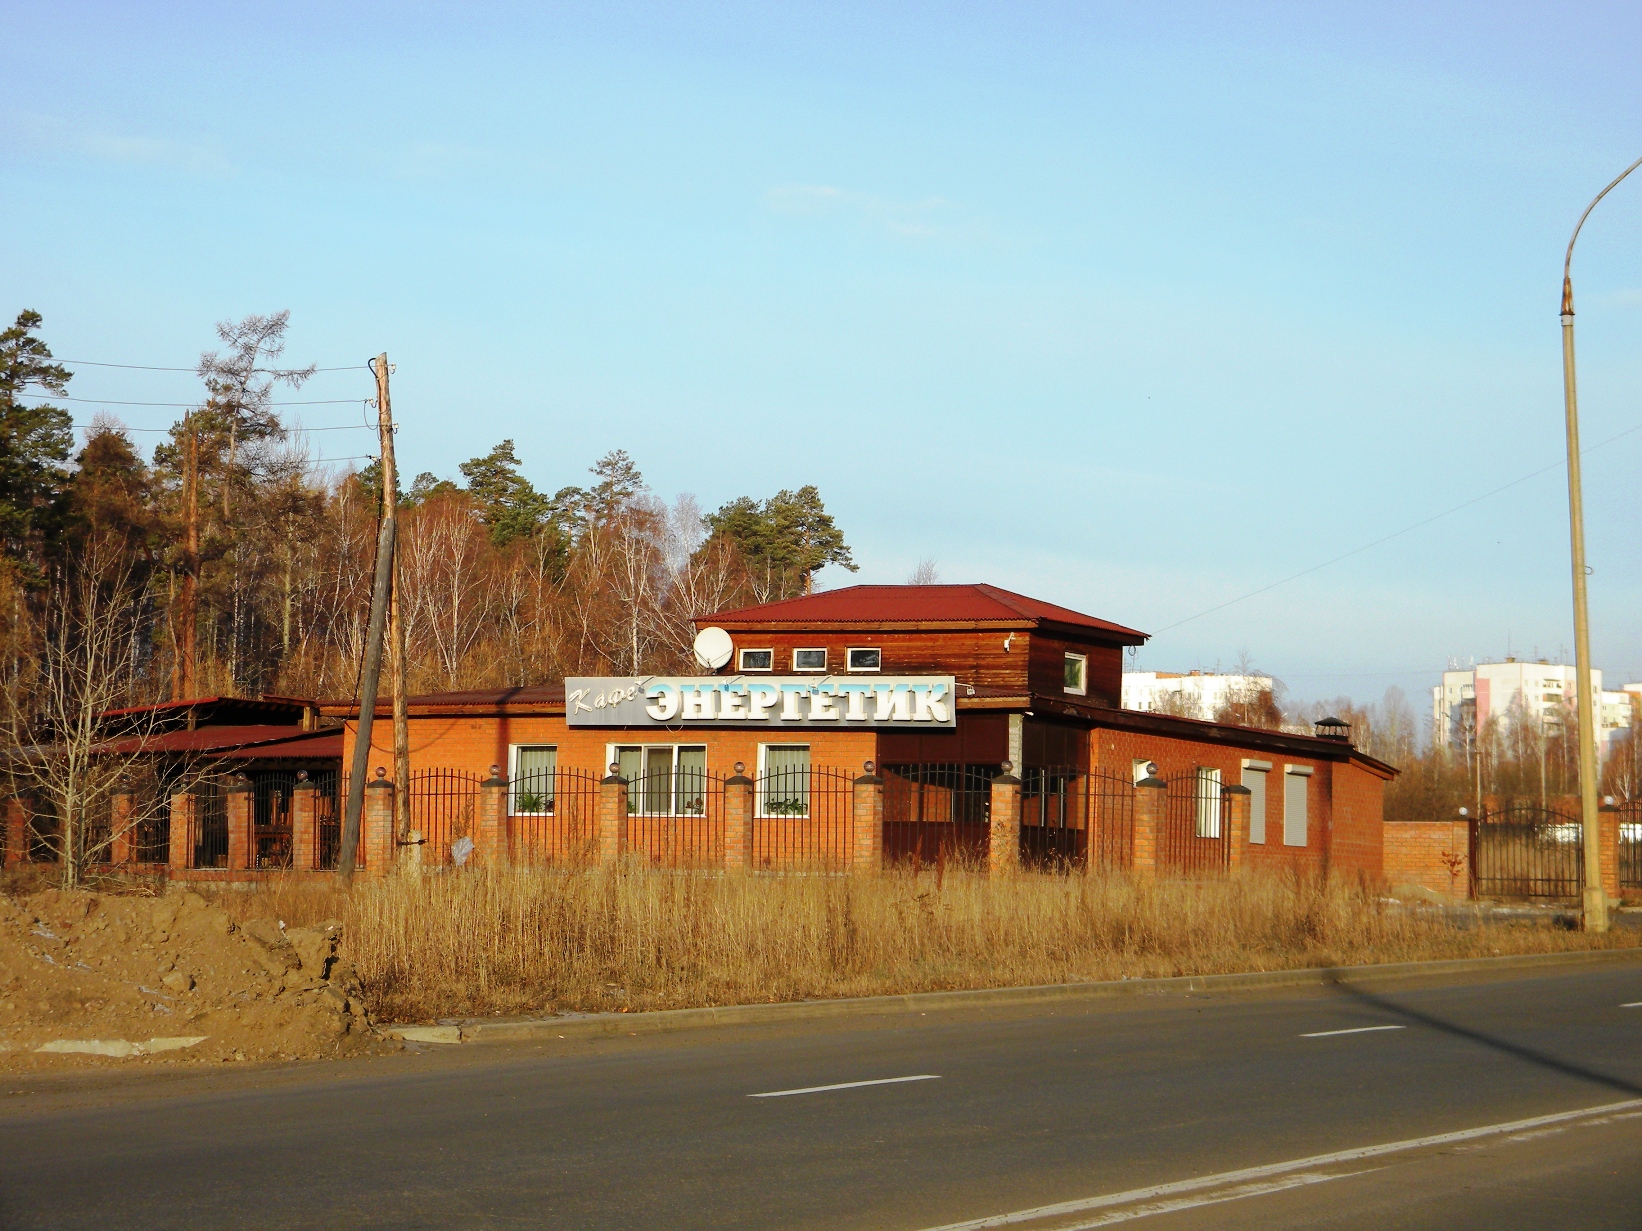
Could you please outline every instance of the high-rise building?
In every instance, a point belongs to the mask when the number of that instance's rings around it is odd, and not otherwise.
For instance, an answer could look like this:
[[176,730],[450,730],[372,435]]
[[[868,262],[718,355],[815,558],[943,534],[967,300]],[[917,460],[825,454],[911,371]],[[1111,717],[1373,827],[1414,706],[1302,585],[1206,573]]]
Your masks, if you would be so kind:
[[[1434,740],[1460,752],[1470,747],[1478,730],[1494,718],[1503,724],[1515,711],[1549,736],[1558,736],[1577,705],[1577,671],[1573,665],[1521,661],[1508,657],[1504,662],[1476,664],[1473,669],[1444,671],[1441,683],[1432,689]],[[1642,685],[1627,685],[1623,691],[1603,691],[1601,670],[1592,668],[1591,681],[1599,709],[1597,740],[1599,755],[1604,755],[1614,733],[1631,727],[1633,705],[1630,690],[1642,691]]]

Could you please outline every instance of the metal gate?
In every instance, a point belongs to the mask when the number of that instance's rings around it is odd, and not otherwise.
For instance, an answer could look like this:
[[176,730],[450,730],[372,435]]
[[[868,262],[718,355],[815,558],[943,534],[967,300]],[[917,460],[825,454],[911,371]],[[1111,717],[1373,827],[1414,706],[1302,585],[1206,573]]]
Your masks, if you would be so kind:
[[410,827],[421,832],[425,844],[422,849],[424,862],[436,865],[467,861],[463,851],[472,852],[471,841],[476,839],[478,793],[481,780],[477,774],[456,769],[425,769],[410,774]]
[[1225,795],[1218,771],[1202,768],[1166,779],[1165,821],[1157,855],[1159,867],[1193,873],[1224,871],[1230,867],[1229,797]]
[[1088,777],[1074,768],[1062,766],[1027,766],[1022,773],[1020,812],[1020,860],[1023,867],[1043,869],[1064,869],[1085,864],[1087,855]]
[[1579,818],[1554,808],[1527,803],[1484,814],[1471,831],[1472,896],[1485,898],[1578,899],[1583,889],[1583,833]]
[[228,861],[228,829],[226,799],[221,782],[212,777],[196,782],[190,791],[194,802],[190,836],[193,858],[192,866],[198,868],[226,868]]
[[1619,883],[1621,889],[1642,889],[1642,801],[1628,800],[1618,806],[1619,815],[1618,854]]
[[931,763],[883,765],[883,857],[885,865],[908,863],[915,872],[925,865],[941,867],[950,862],[985,864],[989,851],[991,782],[1001,771],[1000,765]]

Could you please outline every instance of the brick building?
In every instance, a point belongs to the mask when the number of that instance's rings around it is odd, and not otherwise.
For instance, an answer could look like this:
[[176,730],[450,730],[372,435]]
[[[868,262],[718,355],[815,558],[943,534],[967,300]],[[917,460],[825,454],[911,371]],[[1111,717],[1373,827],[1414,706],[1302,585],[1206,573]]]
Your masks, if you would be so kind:
[[[409,702],[413,822],[436,863],[478,829],[473,790],[488,781],[499,800],[490,838],[521,858],[556,858],[612,840],[664,862],[710,865],[724,861],[725,817],[737,835],[736,791],[749,784],[748,857],[754,865],[860,860],[851,810],[857,783],[881,784],[883,859],[1013,858],[1017,824],[1020,859],[1136,865],[1152,858],[1184,868],[1292,866],[1382,875],[1382,792],[1396,770],[1354,749],[1345,730],[1300,735],[1120,709],[1123,650],[1147,640],[1136,630],[988,585],[857,586],[699,618],[701,676],[576,679],[523,688],[414,696]],[[592,834],[601,782],[622,783],[621,837]],[[372,729],[371,774],[391,768],[392,730],[385,698]],[[352,764],[358,709],[333,703],[322,712],[344,721],[342,764]]]

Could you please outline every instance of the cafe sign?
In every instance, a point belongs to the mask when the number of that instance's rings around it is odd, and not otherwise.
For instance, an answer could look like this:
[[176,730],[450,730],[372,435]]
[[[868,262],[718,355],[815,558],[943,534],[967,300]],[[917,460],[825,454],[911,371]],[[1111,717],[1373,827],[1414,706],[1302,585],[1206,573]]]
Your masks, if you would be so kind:
[[707,727],[814,728],[836,727],[933,729],[955,727],[954,680],[952,676],[798,677],[784,676],[650,677],[571,677],[566,680],[566,722],[571,727]]

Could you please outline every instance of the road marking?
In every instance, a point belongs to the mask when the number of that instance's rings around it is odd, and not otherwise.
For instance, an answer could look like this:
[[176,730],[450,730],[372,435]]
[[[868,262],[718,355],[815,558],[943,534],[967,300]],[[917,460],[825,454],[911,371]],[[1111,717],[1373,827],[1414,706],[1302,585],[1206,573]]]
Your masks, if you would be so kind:
[[1307,1172],[1268,1182],[1242,1185],[1224,1192],[1197,1197],[1155,1202],[1130,1209],[1113,1211],[1092,1220],[1058,1227],[1055,1231],[1087,1231],[1122,1222],[1264,1195],[1289,1189],[1369,1173],[1380,1168],[1370,1168],[1362,1171],[1329,1173]]
[[799,1095],[881,1085],[923,1081],[939,1079],[940,1075],[924,1074],[882,1079],[849,1082],[803,1088],[799,1088],[749,1094],[749,1098],[767,1098]]
[[1056,1217],[1066,1217],[1091,1211],[1266,1180],[1295,1173],[1430,1147],[1443,1146],[1494,1136],[1505,1136],[1523,1131],[1642,1109],[1642,1098],[1576,1110],[1346,1150],[1044,1206],[929,1228],[925,1231],[978,1231]]
[[1397,1030],[1406,1029],[1404,1025],[1380,1025],[1301,1034],[1300,1038],[1317,1038],[1360,1033]]
[[1642,1001],[1634,1002],[1621,1004],[1619,1007],[1624,1008],[1642,1008]]

